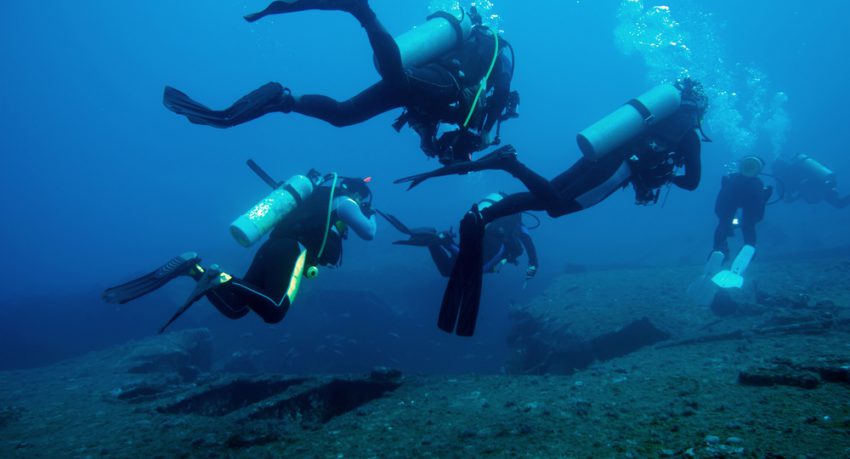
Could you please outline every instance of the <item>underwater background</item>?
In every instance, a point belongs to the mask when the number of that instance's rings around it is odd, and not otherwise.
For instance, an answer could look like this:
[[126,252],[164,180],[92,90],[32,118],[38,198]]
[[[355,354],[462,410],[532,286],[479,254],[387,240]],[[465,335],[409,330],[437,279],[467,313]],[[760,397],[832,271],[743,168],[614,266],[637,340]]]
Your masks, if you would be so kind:
[[[202,0],[127,2],[53,0],[49,2],[8,1],[0,18],[0,159],[0,235],[3,289],[0,299],[0,370],[33,367],[154,334],[192,288],[189,281],[179,281],[133,303],[117,307],[100,302],[101,290],[147,272],[186,249],[198,251],[205,260],[241,274],[254,254],[234,243],[227,229],[231,221],[267,193],[266,186],[243,164],[251,157],[279,180],[312,168],[354,176],[371,176],[376,206],[412,226],[454,227],[470,204],[494,191],[518,192],[523,187],[505,173],[491,172],[433,180],[409,192],[391,180],[435,167],[418,149],[418,139],[409,129],[397,134],[389,127],[399,111],[342,130],[302,116],[274,114],[227,131],[192,125],[162,107],[162,87],[172,85],[217,108],[264,83],[275,80],[296,91],[346,98],[377,80],[366,36],[353,18],[338,12],[306,12],[247,24],[241,16],[266,6],[264,1],[212,2]],[[307,284],[284,322],[269,327],[252,315],[239,321],[224,320],[203,300],[173,326],[173,330],[206,327],[213,331],[216,353],[262,352],[265,371],[337,373],[365,371],[378,364],[423,373],[503,372],[509,305],[537,298],[553,280],[575,266],[622,267],[700,265],[710,250],[716,219],[712,211],[721,176],[744,154],[757,154],[768,160],[803,153],[812,155],[838,173],[841,194],[849,193],[850,157],[845,139],[850,121],[848,2],[832,1],[552,1],[521,1],[478,2],[516,50],[517,66],[512,86],[521,92],[520,117],[503,125],[502,141],[515,145],[522,161],[551,178],[580,158],[574,134],[629,99],[660,82],[690,75],[706,83],[711,104],[704,128],[715,142],[703,146],[703,179],[695,193],[674,189],[657,206],[635,207],[630,190],[619,192],[596,208],[555,220],[541,214],[542,225],[532,233],[540,255],[540,275],[523,285],[524,264],[486,277],[478,334],[471,340],[444,334],[434,326],[444,283],[424,250],[390,245],[403,237],[381,220],[375,241],[348,240],[343,266]],[[847,247],[850,214],[822,204],[772,205],[759,228],[759,259]],[[369,2],[392,34],[400,34],[451,2],[373,0]]]

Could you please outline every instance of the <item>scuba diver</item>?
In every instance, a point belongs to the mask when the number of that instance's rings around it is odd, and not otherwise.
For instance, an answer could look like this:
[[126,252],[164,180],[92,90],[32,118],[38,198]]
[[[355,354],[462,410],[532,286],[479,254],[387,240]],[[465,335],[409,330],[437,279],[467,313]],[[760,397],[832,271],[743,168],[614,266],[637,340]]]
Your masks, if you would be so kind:
[[[444,11],[430,16],[425,24],[395,39],[388,33],[366,0],[279,0],[271,3],[265,10],[244,17],[251,23],[267,16],[310,10],[334,10],[347,12],[356,18],[365,30],[374,52],[376,64],[381,80],[347,101],[339,101],[323,95],[296,95],[278,83],[271,81],[243,97],[225,110],[212,110],[170,86],[164,89],[164,105],[170,110],[186,117],[193,123],[225,128],[244,123],[273,112],[296,113],[323,120],[338,127],[358,124],[390,110],[404,107],[404,111],[393,126],[398,131],[407,123],[420,135],[420,147],[430,157],[438,157],[443,164],[469,160],[474,153],[499,142],[500,122],[515,117],[518,94],[509,90],[514,70],[513,48],[495,30],[483,25],[481,17],[474,9],[459,19]],[[438,136],[440,123],[455,124],[458,128]]]
[[[772,187],[766,187],[759,177],[765,165],[764,160],[757,156],[751,155],[738,160],[738,172],[728,174],[723,177],[720,191],[715,204],[715,213],[719,219],[714,235],[714,251],[722,252],[724,259],[729,257],[728,238],[733,235],[736,226],[741,228],[745,245],[755,247],[756,243],[755,225],[763,219],[767,202],[774,191]],[[740,208],[741,212],[740,220],[735,218],[736,213]]]
[[[537,252],[527,226],[522,223],[522,214],[514,214],[496,220],[488,224],[485,231],[483,243],[483,264],[482,271],[486,273],[499,273],[502,266],[507,263],[518,264],[518,259],[525,252],[528,256],[528,267],[526,271],[526,280],[533,278],[538,272],[538,263]],[[439,232],[433,228],[409,228],[394,216],[378,211],[383,217],[399,231],[409,236],[409,239],[393,242],[397,245],[403,245],[427,247],[438,270],[443,277],[449,277],[456,261],[459,249],[451,230]],[[503,199],[507,195],[501,192],[491,194],[478,203],[479,209],[483,209]]]
[[850,195],[841,198],[837,190],[837,178],[835,173],[824,165],[805,154],[800,154],[788,161],[777,159],[774,163],[772,168],[776,179],[784,185],[784,197],[786,202],[792,202],[801,199],[810,204],[814,204],[824,201],[837,208],[842,209],[850,205]]
[[231,225],[231,233],[241,245],[248,246],[270,233],[268,238],[256,253],[247,273],[240,279],[213,264],[204,268],[197,253],[187,252],[174,258],[151,273],[121,285],[106,290],[101,297],[108,303],[123,304],[154,291],[177,277],[188,276],[198,283],[176,314],[161,328],[161,333],[200,298],[206,297],[222,315],[237,320],[252,310],[267,323],[274,324],[283,319],[297,295],[302,277],[313,278],[318,274],[318,266],[340,266],[342,259],[342,244],[351,229],[363,240],[373,240],[376,230],[375,212],[371,209],[372,195],[366,180],[330,175],[323,178],[317,171],[311,171],[306,175],[297,175],[282,183],[276,182],[250,160],[250,166],[275,190]]
[[[496,169],[504,170],[522,182],[530,192],[511,194],[499,202],[482,210],[476,205],[464,216],[460,228],[460,252],[445,292],[438,321],[439,329],[462,336],[471,336],[474,332],[480,300],[481,285],[482,239],[488,222],[520,212],[545,210],[551,217],[559,217],[586,209],[601,202],[617,190],[632,184],[637,205],[656,204],[662,187],[671,184],[688,191],[697,189],[701,175],[700,144],[701,121],[708,106],[708,99],[698,81],[686,77],[673,84],[661,85],[630,101],[616,111],[579,133],[577,141],[584,156],[566,171],[549,181],[519,162],[514,147],[507,145],[475,161],[447,166],[434,171],[401,179],[397,183],[410,182],[412,187],[432,177]],[[676,175],[679,167],[684,168],[684,174]],[[711,141],[703,134],[703,141]]]

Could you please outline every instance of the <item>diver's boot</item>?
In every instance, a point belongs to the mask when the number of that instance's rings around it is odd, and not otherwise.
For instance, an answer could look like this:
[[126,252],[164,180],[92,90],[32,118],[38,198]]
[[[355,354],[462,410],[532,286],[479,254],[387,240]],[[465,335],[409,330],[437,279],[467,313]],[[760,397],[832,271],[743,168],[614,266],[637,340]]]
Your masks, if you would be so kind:
[[241,98],[228,108],[224,110],[214,110],[192,99],[184,93],[166,85],[163,96],[163,103],[170,111],[185,116],[191,123],[223,128],[232,127],[255,119],[272,112],[280,112],[287,113],[291,112],[295,104],[295,100],[288,89],[275,82],[271,82],[264,85]]
[[249,22],[254,22],[268,15],[283,14],[311,10],[328,10],[345,11],[357,16],[370,9],[368,4],[368,0],[278,0],[271,3],[262,11],[244,16],[244,19]]
[[108,303],[123,304],[158,289],[177,277],[185,275],[194,277],[198,275],[198,270],[202,270],[198,264],[201,260],[196,252],[186,252],[172,259],[154,271],[146,275],[121,285],[104,290],[101,298]]

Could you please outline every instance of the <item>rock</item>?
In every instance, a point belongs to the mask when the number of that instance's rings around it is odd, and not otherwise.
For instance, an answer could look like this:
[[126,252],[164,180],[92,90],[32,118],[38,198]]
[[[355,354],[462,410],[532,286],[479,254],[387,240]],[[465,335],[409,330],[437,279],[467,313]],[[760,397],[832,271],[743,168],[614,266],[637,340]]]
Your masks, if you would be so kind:
[[769,386],[780,385],[798,387],[806,389],[813,389],[818,387],[820,383],[819,378],[811,372],[798,370],[788,366],[777,366],[766,368],[752,368],[748,370],[740,372],[738,380],[740,384],[751,386]]
[[509,372],[516,373],[546,374],[550,373],[563,374],[588,367],[595,361],[605,361],[624,356],[645,347],[667,339],[670,335],[657,327],[646,317],[631,322],[616,331],[607,333],[585,340],[577,340],[575,336],[562,334],[562,331],[541,333],[545,326],[527,313],[513,312],[511,318],[515,323],[508,339],[509,345],[514,349],[507,365]]
[[211,333],[206,329],[193,329],[159,336],[134,344],[129,353],[120,364],[130,373],[172,373],[180,375],[184,381],[194,381],[201,372],[209,371],[212,363],[212,340]]
[[0,408],[0,429],[14,422],[18,421],[22,417],[23,409],[18,407],[12,406],[5,406]]
[[371,372],[369,379],[376,382],[389,383],[399,383],[402,378],[402,373],[398,370],[386,367],[375,367]]

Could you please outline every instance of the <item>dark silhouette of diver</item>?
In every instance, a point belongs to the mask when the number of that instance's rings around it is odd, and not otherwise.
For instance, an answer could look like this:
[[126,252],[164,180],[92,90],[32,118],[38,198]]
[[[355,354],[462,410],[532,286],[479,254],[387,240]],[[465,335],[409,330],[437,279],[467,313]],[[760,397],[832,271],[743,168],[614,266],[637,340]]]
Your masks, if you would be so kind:
[[[718,218],[718,223],[714,235],[714,251],[722,252],[725,258],[729,258],[728,238],[733,235],[736,226],[741,229],[745,244],[756,247],[756,224],[764,218],[766,205],[773,191],[772,187],[766,187],[759,176],[766,163],[758,156],[746,156],[739,161],[739,171],[724,176],[715,204],[715,213]],[[741,216],[735,225],[735,216],[740,208]]]
[[[526,279],[531,279],[537,274],[539,265],[536,249],[527,227],[522,223],[522,214],[514,214],[496,220],[487,225],[483,242],[483,261],[482,272],[487,273],[497,273],[505,263],[517,264],[519,257],[526,253],[528,257],[528,267],[526,271]],[[409,236],[409,239],[393,242],[397,245],[420,246],[427,248],[438,270],[443,277],[449,277],[455,264],[459,250],[455,237],[451,230],[438,232],[435,228],[409,228],[394,216],[380,212],[379,213],[401,232]],[[506,195],[502,193],[494,193],[478,203],[479,208],[485,208],[503,199]]]
[[317,187],[296,209],[284,217],[275,227],[257,252],[246,274],[241,279],[221,270],[217,264],[202,268],[198,253],[188,252],[176,257],[150,274],[107,290],[102,294],[106,302],[122,304],[156,290],[177,277],[189,276],[197,282],[196,287],[172,319],[161,328],[160,333],[200,298],[206,297],[221,314],[232,319],[240,319],[252,310],[269,324],[278,323],[284,318],[296,296],[303,276],[314,277],[318,266],[339,266],[342,259],[342,244],[350,229],[364,240],[373,240],[376,229],[375,213],[371,209],[371,192],[363,180],[354,178],[320,179],[319,174],[313,174]]
[[[407,123],[420,135],[422,151],[431,156],[438,156],[443,163],[470,159],[472,153],[498,142],[498,131],[494,140],[491,130],[502,120],[514,117],[518,96],[510,91],[514,63],[512,48],[489,28],[480,25],[480,19],[465,42],[437,60],[420,66],[404,67],[398,44],[378,19],[366,0],[289,0],[272,2],[265,10],[244,17],[252,23],[266,16],[309,10],[336,10],[348,12],[358,20],[366,32],[374,52],[381,80],[352,98],[342,102],[323,95],[293,95],[290,90],[275,82],[268,83],[248,94],[225,110],[213,110],[195,101],[174,88],[165,87],[163,104],[172,111],[185,116],[193,123],[225,128],[244,123],[273,112],[298,113],[323,120],[337,127],[358,124],[390,110],[403,107],[405,111],[394,125],[398,131]],[[437,138],[438,129],[441,122],[460,126],[456,129]],[[458,20],[444,13],[443,18]]]
[[842,209],[850,205],[850,195],[841,197],[837,190],[837,177],[834,172],[819,162],[807,155],[799,154],[789,161],[778,159],[773,163],[772,168],[775,178],[784,186],[784,198],[786,202],[792,202],[801,199],[808,203],[813,204],[821,202],[826,202],[834,207]]
[[[502,147],[478,160],[463,164],[450,165],[438,170],[402,179],[396,182],[410,182],[414,185],[433,177],[482,170],[500,169],[509,173],[522,182],[529,191],[510,195],[501,201],[481,211],[476,204],[464,217],[460,226],[460,252],[445,292],[437,325],[443,330],[470,337],[474,332],[479,307],[481,290],[482,240],[487,223],[503,217],[527,211],[546,211],[551,217],[559,217],[586,209],[604,200],[617,190],[632,184],[637,204],[644,205],[656,203],[662,187],[671,184],[686,190],[695,190],[700,182],[701,170],[701,143],[696,131],[701,131],[701,121],[709,102],[699,82],[687,78],[676,83],[681,95],[681,102],[675,113],[648,127],[645,132],[595,161],[583,157],[567,170],[550,181],[531,170],[517,160],[515,149],[509,145]],[[683,176],[675,173],[681,167],[685,168]]]

